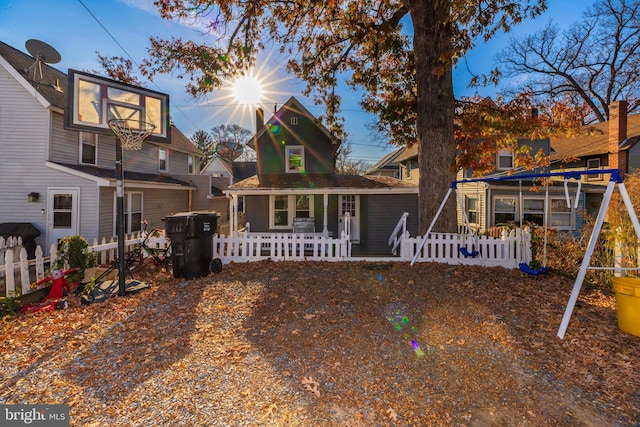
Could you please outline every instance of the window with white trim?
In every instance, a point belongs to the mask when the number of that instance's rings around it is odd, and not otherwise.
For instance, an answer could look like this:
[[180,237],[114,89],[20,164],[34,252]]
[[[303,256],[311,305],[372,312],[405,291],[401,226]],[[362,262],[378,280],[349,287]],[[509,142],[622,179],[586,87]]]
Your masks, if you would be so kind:
[[[595,158],[591,159],[587,159],[587,170],[599,170],[601,167],[600,158]],[[589,181],[599,181],[603,179],[603,178],[602,174],[595,174],[591,175],[586,175],[586,180]]]
[[544,209],[545,202],[545,198],[524,198],[523,201],[523,222],[528,223],[536,224],[540,226],[544,226],[544,222],[545,208]]
[[566,198],[551,198],[550,203],[550,211],[551,209],[549,226],[565,230],[574,228],[573,217],[573,199],[570,198],[570,206],[567,206]]
[[293,219],[302,217],[307,218],[313,216],[314,203],[314,199],[312,195],[297,194],[295,195],[274,195],[270,196],[270,221],[269,228],[276,229],[292,228]]
[[97,163],[97,147],[98,135],[94,133],[83,132],[79,132],[80,156],[79,160],[81,164],[96,165]]
[[285,146],[285,157],[286,173],[304,173],[305,169],[304,148],[303,146]]
[[494,225],[504,224],[516,221],[516,199],[513,197],[496,197],[494,200]]
[[296,116],[292,116],[291,119],[291,125],[298,125],[298,117]]
[[190,155],[188,157],[188,174],[194,174],[194,166],[195,162],[194,160],[194,156]]
[[[124,203],[124,214],[125,224],[124,229],[125,233],[129,233],[141,231],[142,227],[143,211],[143,194],[140,192],[125,192],[123,199]],[[117,208],[117,199],[114,192],[114,223],[113,225],[114,235],[116,234]]]
[[166,149],[158,148],[158,161],[159,159],[158,167],[160,172],[164,172],[168,171],[168,152]]
[[479,224],[479,201],[477,197],[472,197],[466,196],[466,212],[468,220],[470,224]]
[[513,169],[514,165],[514,159],[513,152],[504,150],[499,150],[497,156],[496,169],[501,170],[509,170]]

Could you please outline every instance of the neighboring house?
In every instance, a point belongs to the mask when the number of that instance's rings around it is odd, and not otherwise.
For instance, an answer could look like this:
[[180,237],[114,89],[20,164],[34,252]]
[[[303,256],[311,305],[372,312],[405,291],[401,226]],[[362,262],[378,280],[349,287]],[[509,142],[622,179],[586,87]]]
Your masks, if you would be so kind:
[[404,147],[400,147],[386,155],[364,173],[364,175],[369,175],[386,176],[398,179],[402,179],[402,172],[400,163],[398,161],[399,156],[407,149]]
[[[81,235],[91,242],[95,239],[110,238],[115,235],[115,136],[75,131],[65,129],[64,113],[67,102],[67,75],[41,62],[36,68],[34,58],[0,41],[0,180],[3,184],[0,207],[0,222],[29,222],[42,231],[36,242],[47,252],[51,244],[68,235]],[[202,197],[190,181],[200,173],[197,169],[201,153],[178,129],[171,126],[171,144],[144,142],[140,151],[124,151],[123,160],[125,172],[124,187],[126,233],[139,230],[142,219],[148,219],[150,227],[164,228],[162,219],[169,214],[194,209],[193,201],[202,199],[206,203],[207,187]]]
[[412,183],[418,186],[419,182],[419,175],[418,152],[418,144],[414,144],[404,149],[395,160],[399,163],[400,169],[401,179],[406,182]]
[[[229,199],[223,192],[236,182],[240,181],[256,174],[257,172],[257,163],[254,161],[249,162],[237,161],[232,162],[215,155],[208,164],[204,166],[200,174],[209,177],[208,210],[217,212],[220,216],[219,222],[225,222],[229,221]],[[244,212],[244,201],[241,197],[238,202],[238,213],[242,215]]]
[[345,225],[341,223],[344,213],[350,213],[350,238],[360,252],[372,254],[389,254],[388,240],[403,212],[409,212],[408,229],[413,236],[417,233],[418,189],[416,185],[406,183],[391,177],[344,175],[334,173],[334,160],[338,144],[329,131],[293,96],[264,124],[261,109],[257,115],[256,134],[249,145],[256,151],[257,165],[257,175],[236,183],[223,192],[233,199],[230,216],[237,215],[239,199],[244,198],[244,210],[251,232],[295,232],[303,229],[297,226],[305,221],[305,232],[323,233],[328,236],[339,236]]
[[[550,215],[548,225],[560,230],[577,231],[583,227],[583,211],[592,216],[597,214],[609,176],[590,175],[581,177],[578,207],[575,203],[578,183],[576,179],[568,179],[566,192],[563,178],[553,179],[549,187],[549,205],[546,205],[546,186],[538,185],[537,191],[532,191],[535,183],[530,180],[516,180],[467,184],[458,185],[462,201],[458,205],[458,225],[463,226],[462,208],[466,211],[471,228],[475,231],[484,232],[489,228],[505,223],[525,221],[544,225],[546,215]],[[567,172],[617,168],[624,174],[640,168],[640,147],[637,143],[640,139],[640,115],[626,116],[626,102],[617,102],[610,105],[611,121],[585,126],[579,136],[538,140],[519,139],[519,145],[529,145],[534,153],[541,149],[550,156],[551,165],[543,170],[519,172],[515,174],[538,172]],[[405,179],[418,182],[417,147],[413,146],[407,149],[398,159],[402,166]],[[486,176],[493,177],[510,173],[514,171],[513,152],[500,151],[496,156],[496,171]],[[457,179],[470,178],[471,173],[460,171]],[[569,193],[570,207],[566,202]]]

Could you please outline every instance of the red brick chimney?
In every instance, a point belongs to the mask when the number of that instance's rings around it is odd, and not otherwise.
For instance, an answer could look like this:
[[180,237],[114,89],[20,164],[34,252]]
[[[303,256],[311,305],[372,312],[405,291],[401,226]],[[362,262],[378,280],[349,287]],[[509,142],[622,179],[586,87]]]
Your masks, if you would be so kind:
[[628,165],[627,158],[627,151],[619,151],[620,144],[627,139],[627,101],[616,101],[609,105],[609,127],[608,150],[608,168],[618,168],[622,175],[626,174]]

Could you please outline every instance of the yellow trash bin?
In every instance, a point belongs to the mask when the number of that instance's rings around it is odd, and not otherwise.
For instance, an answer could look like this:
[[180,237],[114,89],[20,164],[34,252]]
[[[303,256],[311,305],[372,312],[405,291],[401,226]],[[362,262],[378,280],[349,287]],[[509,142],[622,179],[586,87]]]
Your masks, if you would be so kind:
[[618,277],[614,277],[612,280],[616,298],[618,325],[620,329],[628,333],[636,336],[640,336],[640,278]]

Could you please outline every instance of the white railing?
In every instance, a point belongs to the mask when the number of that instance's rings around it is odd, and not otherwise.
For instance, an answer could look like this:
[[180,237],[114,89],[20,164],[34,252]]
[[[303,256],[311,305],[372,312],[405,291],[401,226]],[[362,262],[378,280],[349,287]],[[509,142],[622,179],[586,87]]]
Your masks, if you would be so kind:
[[406,225],[407,218],[409,214],[408,212],[404,212],[397,224],[388,240],[388,245],[390,246],[392,254],[395,255],[397,254],[397,250],[401,243],[404,236],[407,234]]
[[321,233],[253,233],[245,232],[233,236],[213,235],[213,253],[225,263],[232,262],[248,262],[266,259],[299,261],[300,260],[314,260],[337,261],[351,259],[351,243],[348,236],[343,232],[339,238],[334,238],[326,236]]

